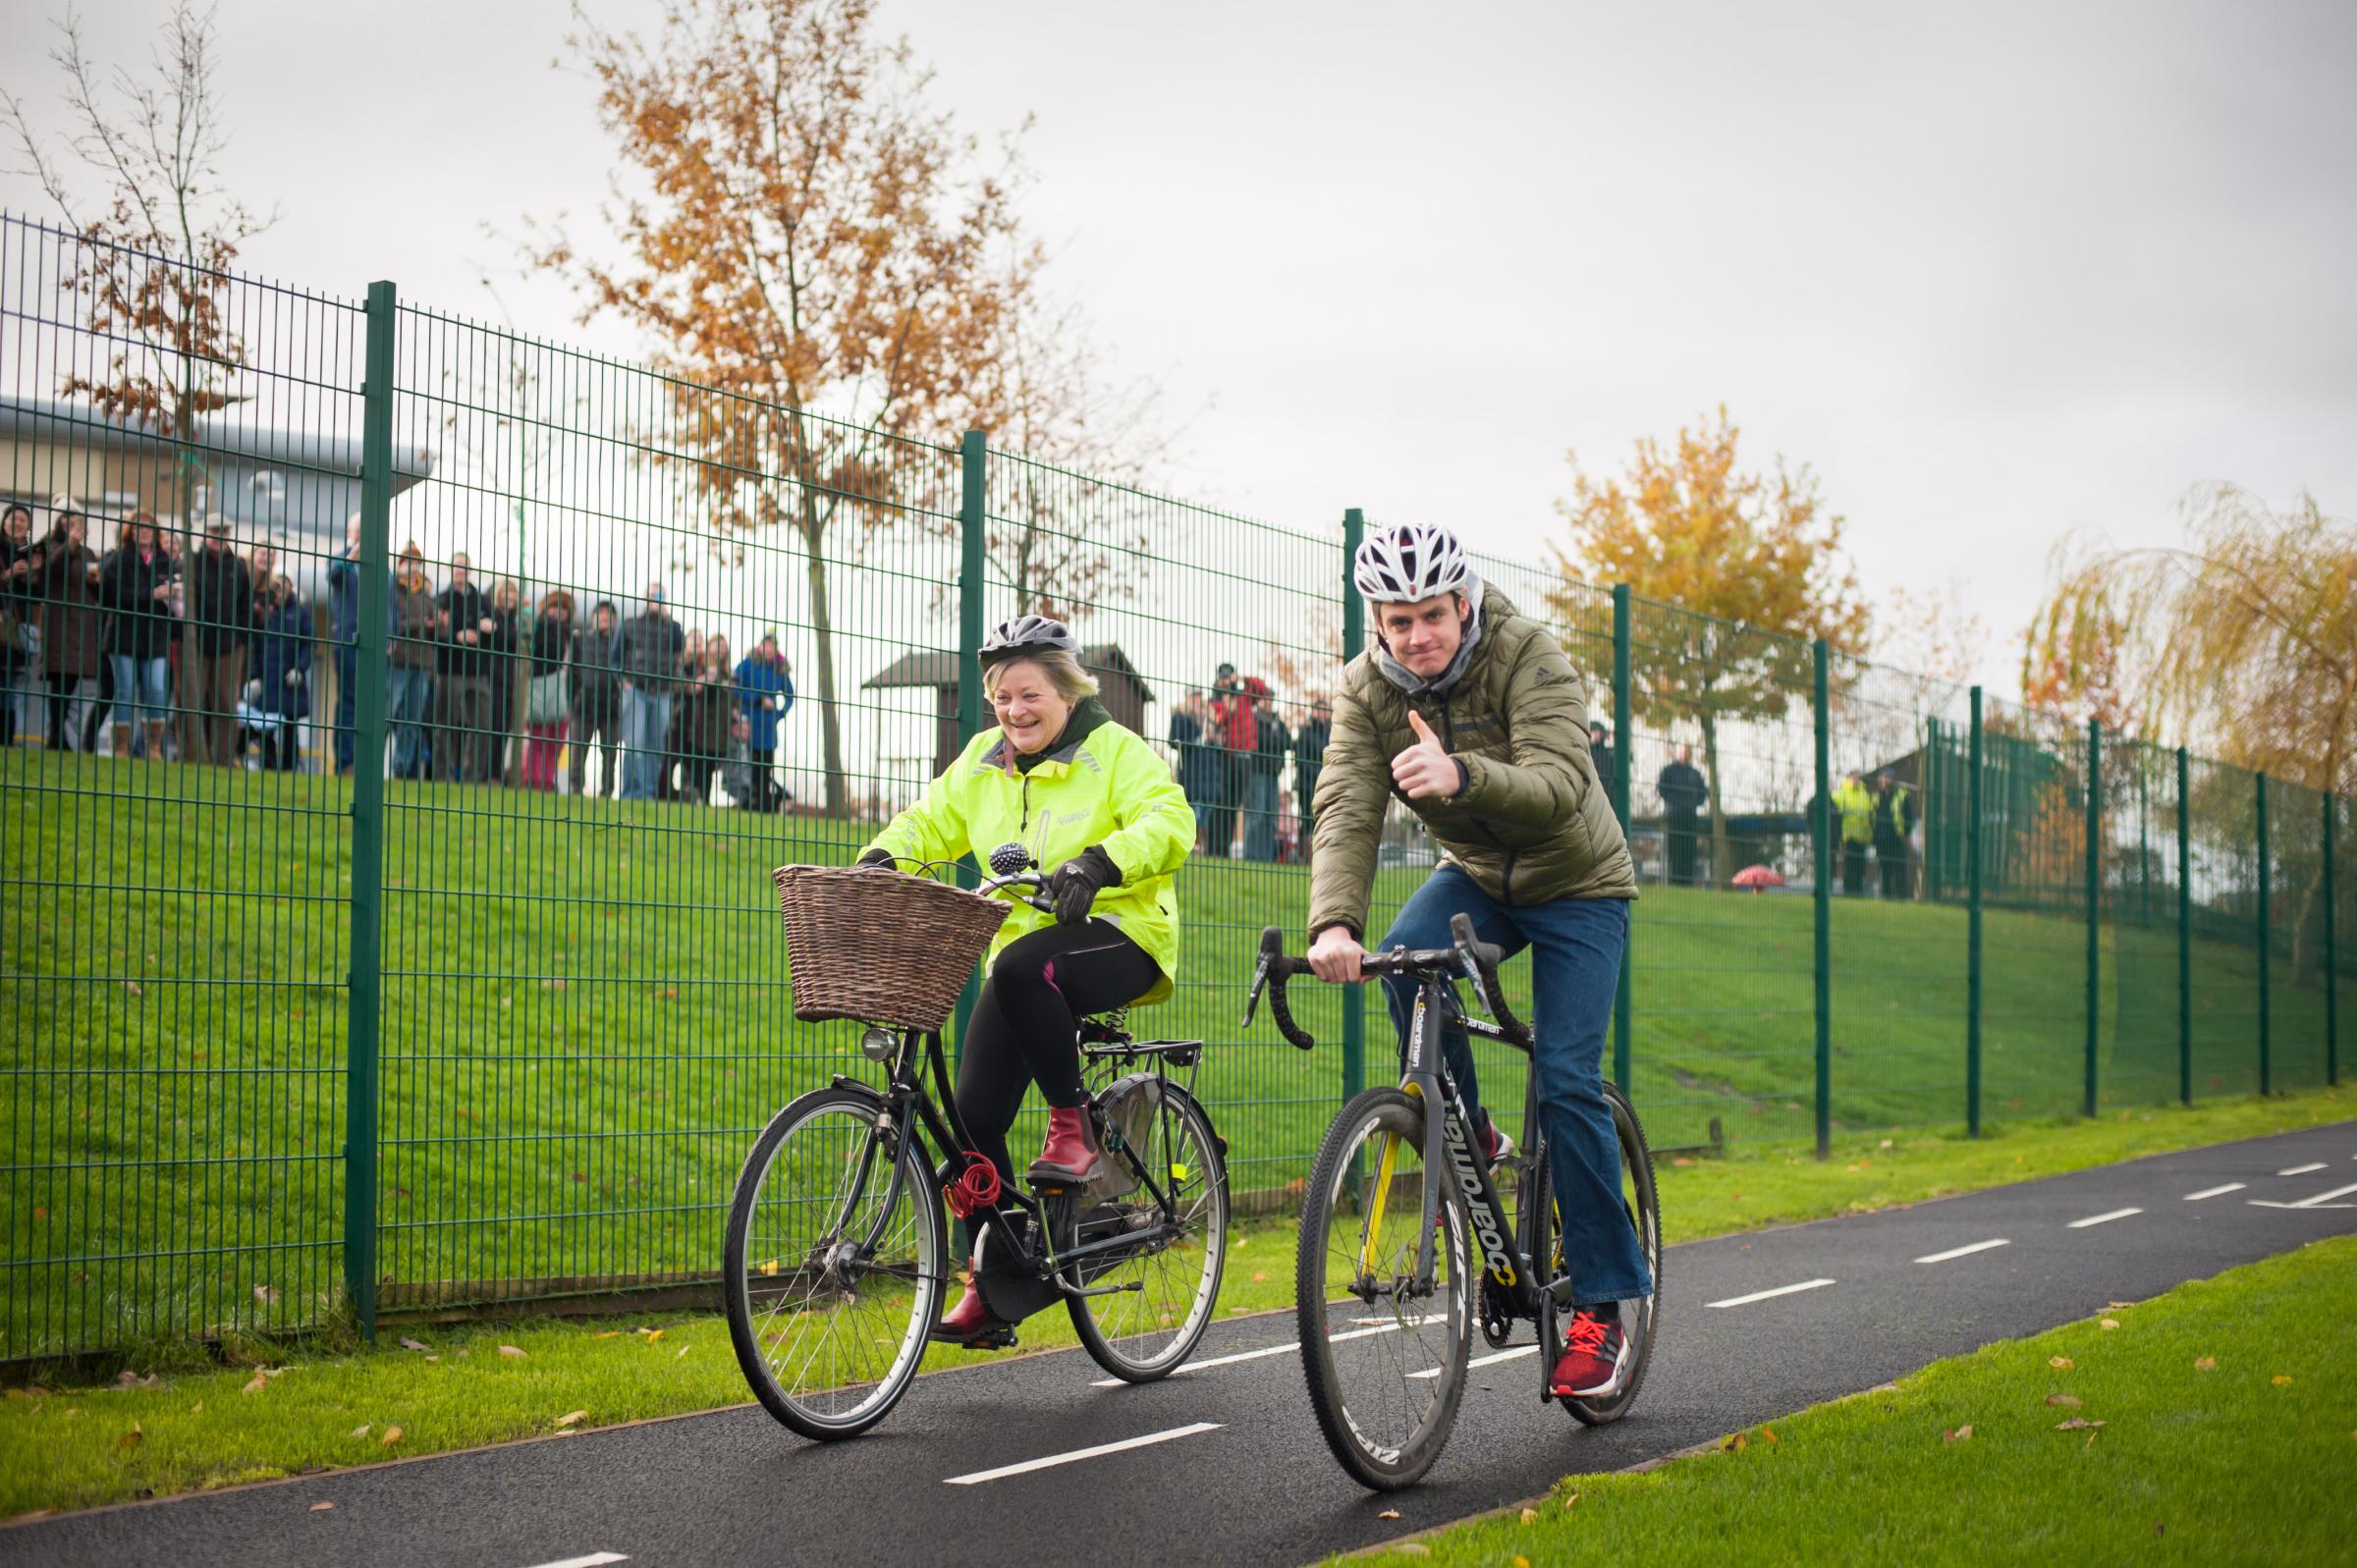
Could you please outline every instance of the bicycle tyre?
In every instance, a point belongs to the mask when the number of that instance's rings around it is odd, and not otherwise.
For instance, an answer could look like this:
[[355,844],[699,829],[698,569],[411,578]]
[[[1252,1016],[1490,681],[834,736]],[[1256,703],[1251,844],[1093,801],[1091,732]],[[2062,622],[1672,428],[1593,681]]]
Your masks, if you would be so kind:
[[[1140,1160],[1173,1196],[1188,1233],[1173,1244],[1091,1270],[1086,1282],[1093,1287],[1122,1283],[1134,1266],[1144,1288],[1133,1294],[1067,1298],[1068,1310],[1080,1341],[1103,1370],[1131,1383],[1157,1380],[1183,1365],[1199,1343],[1215,1313],[1227,1249],[1230,1198],[1226,1167],[1211,1121],[1199,1105],[1173,1085],[1166,1085],[1154,1116],[1155,1144]],[[1087,1242],[1094,1226],[1121,1225],[1155,1208],[1142,1188],[1124,1202],[1098,1206],[1109,1213],[1081,1217],[1076,1239]],[[1193,1271],[1165,1260],[1199,1259]],[[1167,1337],[1156,1332],[1166,1321],[1171,1325]]]
[[[1354,1097],[1327,1130],[1306,1191],[1296,1267],[1296,1321],[1308,1392],[1322,1434],[1343,1470],[1370,1489],[1389,1490],[1414,1484],[1431,1468],[1449,1439],[1465,1386],[1474,1303],[1471,1228],[1465,1203],[1453,1180],[1442,1180],[1434,1288],[1440,1314],[1419,1307],[1413,1317],[1400,1311],[1398,1299],[1368,1299],[1329,1279],[1336,1257],[1329,1228],[1343,1222],[1346,1264],[1353,1231],[1361,1263],[1370,1256],[1363,1217],[1349,1220],[1343,1212],[1373,1196],[1374,1182],[1357,1178],[1362,1149],[1381,1150],[1384,1135],[1398,1135],[1413,1163],[1402,1173],[1395,1161],[1392,1190],[1385,1196],[1386,1214],[1405,1213],[1407,1223],[1382,1231],[1383,1258],[1396,1284],[1402,1265],[1412,1276],[1416,1243],[1425,1221],[1421,1210],[1423,1109],[1420,1102],[1398,1088],[1378,1087]],[[1388,1394],[1395,1375],[1401,1394],[1398,1434],[1376,1431],[1376,1393]],[[1352,1410],[1353,1393],[1335,1347],[1353,1340],[1343,1360],[1371,1365],[1368,1395]],[[1334,1334],[1328,1306],[1339,1295],[1369,1318],[1369,1325]],[[1409,1344],[1439,1365],[1407,1372]],[[1437,1355],[1422,1348],[1430,1340],[1423,1330],[1438,1322],[1442,1345]],[[1403,1210],[1391,1209],[1406,1193]],[[1389,1313],[1392,1325],[1373,1321]],[[1428,1398],[1416,1385],[1430,1383]]]
[[1635,1109],[1618,1086],[1607,1081],[1603,1089],[1615,1121],[1620,1147],[1624,1207],[1634,1227],[1654,1288],[1649,1297],[1622,1306],[1623,1331],[1629,1346],[1628,1372],[1619,1388],[1609,1398],[1562,1399],[1562,1403],[1573,1418],[1585,1426],[1601,1426],[1620,1419],[1633,1406],[1643,1382],[1658,1330],[1658,1311],[1661,1298],[1661,1233],[1656,1185],[1650,1150]]
[[[757,1399],[777,1421],[805,1437],[826,1442],[869,1431],[897,1404],[919,1369],[947,1277],[946,1229],[940,1195],[913,1137],[890,1138],[877,1124],[885,1103],[865,1089],[839,1086],[800,1096],[774,1116],[749,1151],[732,1201],[724,1248],[724,1285],[731,1335],[742,1373]],[[838,1188],[824,1197],[804,1190],[813,1171],[837,1171]],[[867,1376],[879,1340],[889,1353],[884,1366]],[[768,1190],[783,1161],[787,1167],[782,1190]],[[863,1250],[872,1250],[880,1264],[863,1263]],[[802,1233],[810,1220],[820,1221],[815,1235]]]

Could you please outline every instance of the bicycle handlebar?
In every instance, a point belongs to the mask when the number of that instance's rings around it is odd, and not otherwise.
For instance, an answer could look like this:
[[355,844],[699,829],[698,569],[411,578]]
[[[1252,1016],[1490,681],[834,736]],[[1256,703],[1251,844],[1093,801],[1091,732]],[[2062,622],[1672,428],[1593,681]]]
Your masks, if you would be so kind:
[[[1526,1028],[1508,1007],[1497,974],[1504,957],[1501,947],[1477,939],[1468,916],[1459,912],[1451,919],[1452,946],[1427,949],[1394,948],[1362,955],[1361,977],[1464,978],[1471,982],[1482,1008],[1509,1035],[1527,1039]],[[1285,955],[1280,928],[1265,927],[1242,1023],[1249,1027],[1264,989],[1281,1035],[1298,1050],[1313,1050],[1315,1040],[1292,1020],[1285,987],[1291,977],[1313,973],[1306,958]]]

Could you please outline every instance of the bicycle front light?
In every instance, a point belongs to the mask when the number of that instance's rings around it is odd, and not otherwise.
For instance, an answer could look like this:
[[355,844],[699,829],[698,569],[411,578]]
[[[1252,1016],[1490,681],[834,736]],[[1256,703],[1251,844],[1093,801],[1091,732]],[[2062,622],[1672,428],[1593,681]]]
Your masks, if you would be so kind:
[[859,1043],[861,1054],[873,1062],[882,1063],[890,1061],[896,1053],[897,1039],[893,1032],[882,1027],[872,1025],[863,1030]]

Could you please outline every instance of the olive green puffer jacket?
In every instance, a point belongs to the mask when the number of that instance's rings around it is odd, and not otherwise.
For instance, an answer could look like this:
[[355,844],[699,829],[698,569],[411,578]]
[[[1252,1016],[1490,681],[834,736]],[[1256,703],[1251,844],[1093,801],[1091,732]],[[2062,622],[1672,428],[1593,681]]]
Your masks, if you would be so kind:
[[1637,892],[1626,843],[1590,752],[1584,685],[1555,637],[1492,586],[1481,600],[1483,632],[1461,676],[1445,695],[1411,698],[1378,669],[1372,649],[1347,665],[1314,802],[1315,827],[1309,932],[1341,924],[1363,937],[1382,821],[1396,790],[1390,761],[1417,740],[1407,719],[1412,704],[1462,767],[1467,785],[1452,798],[1409,801],[1440,846],[1486,893],[1512,907],[1569,898],[1635,898]]

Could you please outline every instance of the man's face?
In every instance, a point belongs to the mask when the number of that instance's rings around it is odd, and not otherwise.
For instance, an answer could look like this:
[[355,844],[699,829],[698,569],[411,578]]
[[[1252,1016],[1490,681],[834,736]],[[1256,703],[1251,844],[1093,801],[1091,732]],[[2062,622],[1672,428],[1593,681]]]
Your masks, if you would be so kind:
[[205,549],[209,553],[217,555],[226,552],[228,545],[228,537],[225,531],[213,531],[206,534],[204,544]]
[[662,619],[667,613],[664,596],[661,590],[657,589],[649,592],[645,602],[646,614]]
[[598,630],[602,633],[611,633],[615,620],[615,614],[610,608],[600,607],[594,613],[593,620]]
[[455,589],[461,589],[466,587],[469,581],[469,558],[462,554],[452,557],[450,586]]
[[1691,744],[1681,743],[1674,749],[1674,760],[1681,765],[1690,765],[1691,759]]
[[1377,606],[1377,624],[1394,658],[1421,678],[1430,679],[1448,669],[1462,643],[1467,610],[1461,596],[1453,592],[1409,603],[1387,603]]
[[778,644],[774,637],[765,637],[759,645],[759,652],[764,662],[775,664],[781,656]]

